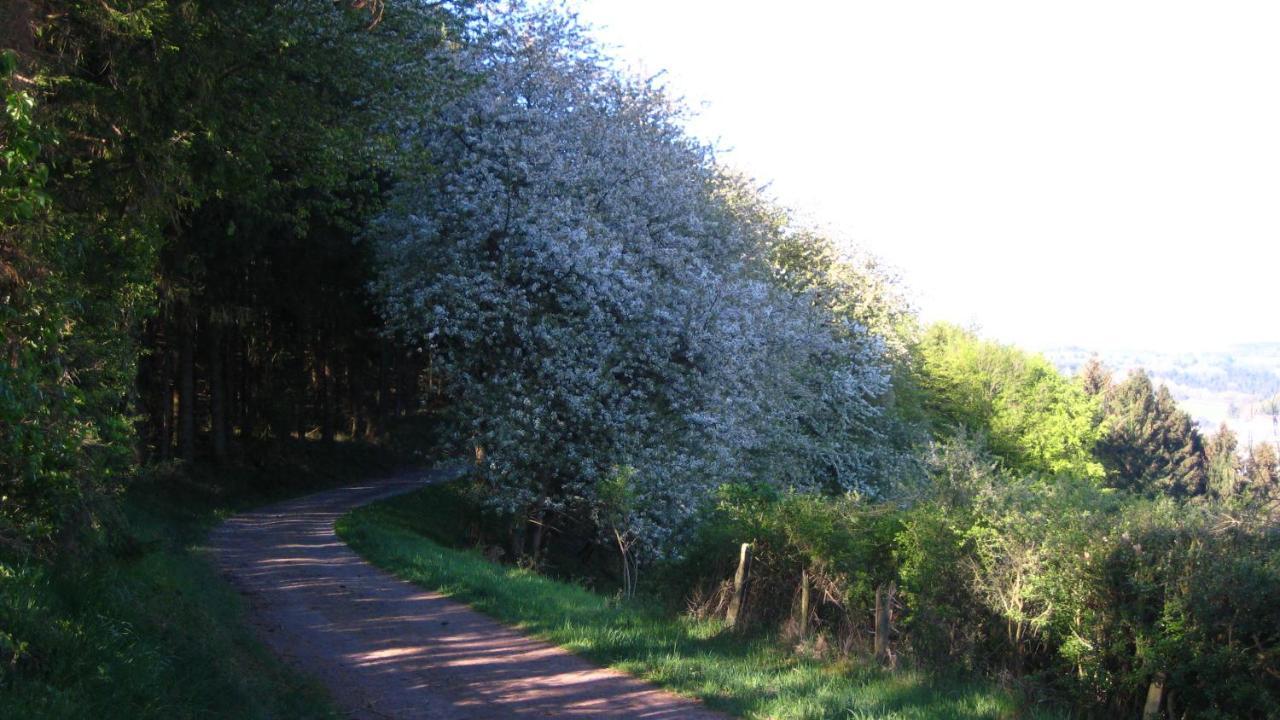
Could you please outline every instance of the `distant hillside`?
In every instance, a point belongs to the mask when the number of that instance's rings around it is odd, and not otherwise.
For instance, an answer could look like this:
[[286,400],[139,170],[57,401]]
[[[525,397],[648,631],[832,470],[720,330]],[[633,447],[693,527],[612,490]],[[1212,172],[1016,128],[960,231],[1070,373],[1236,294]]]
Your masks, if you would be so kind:
[[1090,357],[1096,356],[1119,377],[1141,366],[1157,381],[1167,385],[1181,406],[1188,411],[1204,431],[1211,432],[1223,421],[1236,431],[1243,443],[1280,440],[1280,343],[1254,343],[1232,346],[1220,351],[1172,353],[1162,352],[1097,352],[1079,347],[1057,348],[1043,354],[1064,372],[1074,374]]

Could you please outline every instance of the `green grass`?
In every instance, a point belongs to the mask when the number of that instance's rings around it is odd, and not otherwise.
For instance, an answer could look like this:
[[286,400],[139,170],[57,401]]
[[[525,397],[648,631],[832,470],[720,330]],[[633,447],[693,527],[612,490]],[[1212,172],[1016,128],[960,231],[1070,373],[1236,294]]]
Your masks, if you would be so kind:
[[986,682],[932,677],[915,671],[890,672],[853,661],[827,662],[800,658],[766,637],[744,639],[724,632],[721,623],[666,615],[635,605],[624,605],[571,584],[554,581],[526,570],[493,564],[476,551],[446,547],[431,538],[448,543],[447,534],[457,530],[466,512],[458,493],[447,486],[434,486],[410,495],[360,508],[339,520],[338,533],[358,552],[379,566],[426,588],[436,589],[479,610],[594,661],[652,681],[681,694],[702,698],[710,706],[745,718],[838,718],[842,720],[1052,717],[1021,710],[1012,695]]
[[44,563],[0,559],[0,718],[140,718],[339,718],[324,690],[280,663],[247,626],[244,601],[221,577],[200,545],[209,529],[229,513],[257,504],[387,472],[394,462],[376,448],[345,443],[329,447],[303,443],[272,454],[252,466],[156,470],[135,482],[123,501],[110,546],[72,562]]

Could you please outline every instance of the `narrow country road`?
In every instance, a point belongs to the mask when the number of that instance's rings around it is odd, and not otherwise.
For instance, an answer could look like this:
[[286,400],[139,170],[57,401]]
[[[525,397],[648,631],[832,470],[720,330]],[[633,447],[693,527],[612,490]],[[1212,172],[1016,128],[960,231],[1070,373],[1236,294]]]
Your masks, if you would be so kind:
[[335,535],[334,521],[354,507],[417,488],[433,477],[417,474],[327,491],[233,517],[210,534],[209,544],[222,570],[251,603],[251,617],[270,646],[297,667],[326,684],[338,704],[354,718],[429,718],[433,720],[497,720],[501,718],[639,718],[682,720],[725,720],[725,716],[621,673],[596,667],[568,652],[522,634],[441,595],[418,588],[364,562]]

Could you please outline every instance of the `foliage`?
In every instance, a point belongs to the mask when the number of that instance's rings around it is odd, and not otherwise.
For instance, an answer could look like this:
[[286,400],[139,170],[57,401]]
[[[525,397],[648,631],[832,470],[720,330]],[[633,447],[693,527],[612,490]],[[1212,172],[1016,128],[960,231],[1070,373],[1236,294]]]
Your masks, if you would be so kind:
[[972,451],[958,448],[939,458],[936,496],[907,510],[895,545],[907,607],[907,628],[912,648],[935,661],[986,664],[1031,677],[1091,716],[1125,714],[1146,696],[1147,685],[1161,672],[1172,692],[1166,709],[1170,716],[1270,716],[1280,689],[1272,669],[1278,646],[1272,609],[1262,606],[1277,587],[1276,565],[1280,543],[1271,518],[1255,509],[1181,504],[1171,498],[1148,500],[1100,488],[1091,481],[1065,477],[1020,480],[977,458]]
[[413,130],[405,138],[439,169],[404,184],[371,232],[381,256],[378,290],[391,328],[431,349],[448,384],[459,447],[474,448],[494,506],[539,526],[543,515],[585,515],[606,501],[605,484],[616,467],[632,467],[628,529],[640,554],[660,554],[719,482],[748,477],[782,486],[855,488],[878,483],[870,457],[887,378],[879,344],[862,326],[815,307],[808,291],[776,287],[765,281],[759,234],[770,231],[751,208],[722,200],[731,182],[678,126],[679,111],[657,86],[613,74],[571,21],[554,14],[517,11],[493,15],[480,33],[485,39],[460,60],[484,79],[473,91],[446,106],[437,124]]
[[[819,629],[847,652],[863,649],[852,638],[867,637],[873,588],[894,579],[901,589],[896,641],[901,664],[1006,672],[1040,692],[1066,700],[1088,717],[1130,713],[1158,673],[1166,677],[1169,716],[1269,716],[1280,690],[1273,672],[1278,645],[1274,613],[1265,600],[1280,588],[1276,567],[1280,542],[1271,516],[1257,506],[1185,505],[1171,498],[1150,500],[1101,487],[1089,477],[1014,475],[970,440],[939,445],[930,464],[934,480],[928,492],[903,505],[777,493],[766,488],[724,487],[718,508],[704,518],[684,558],[658,575],[678,593],[701,597],[732,573],[735,543],[750,541],[756,549],[750,605],[757,627],[786,627],[792,616],[800,572],[806,569],[829,598],[819,602]],[[840,628],[862,625],[852,634]]]
[[[234,435],[305,434],[304,422],[316,417],[332,437],[342,391],[354,427],[388,415],[386,398],[393,389],[401,406],[410,381],[385,376],[407,364],[403,347],[376,343],[379,325],[365,296],[369,264],[350,240],[355,225],[376,205],[381,185],[399,171],[393,139],[406,109],[429,113],[435,96],[462,82],[439,59],[464,21],[466,3],[441,7],[411,2],[376,3],[377,30],[368,29],[370,4],[175,0],[16,0],[1,30],[5,114],[0,119],[0,328],[0,544],[10,550],[47,552],[56,539],[67,553],[103,524],[121,480],[142,456],[167,461],[176,443],[184,460],[194,460],[198,440],[223,459]],[[350,378],[373,367],[380,380],[359,385]]]
[[936,434],[946,434],[959,427],[969,434],[985,434],[991,451],[1010,469],[1018,472],[1063,473],[1101,479],[1103,470],[1092,454],[1099,432],[1095,422],[1096,404],[1080,387],[1058,373],[1043,357],[1027,354],[1015,348],[979,339],[974,333],[941,322],[928,328],[916,349],[918,378],[925,394],[924,404]]
[[1167,704],[1170,716],[1219,717],[1274,717],[1280,690],[1274,671],[1277,654],[1276,611],[1271,600],[1279,577],[1280,540],[1273,527],[1247,515],[1227,515],[1211,510],[1192,509],[1164,500],[1152,503],[1139,502],[1129,506],[1111,527],[1076,549],[1083,552],[1079,575],[1059,578],[1059,609],[1053,630],[1061,638],[1062,682],[1078,684],[1074,694],[1114,710],[1143,695],[1155,673],[1164,673],[1172,693]]
[[1179,409],[1165,385],[1155,388],[1146,373],[1140,370],[1106,390],[1103,404],[1104,434],[1098,445],[1098,456],[1108,468],[1108,481],[1113,485],[1144,494],[1163,493],[1178,497],[1194,496],[1204,493],[1207,480],[1202,439],[1189,414]]
[[58,136],[39,115],[38,93],[18,73],[19,57],[6,50],[4,57],[5,113],[0,122],[4,150],[0,162],[0,308],[0,542],[0,549],[15,551],[49,546],[57,539],[65,550],[77,546],[83,531],[102,521],[102,498],[117,486],[113,475],[128,467],[132,454],[130,419],[126,402],[135,357],[128,331],[149,297],[146,273],[152,256],[144,227],[131,226],[101,212],[86,216],[57,211],[55,204],[61,182],[52,179],[47,155],[58,146]]
[[1237,435],[1223,422],[1215,433],[1206,440],[1205,445],[1206,480],[1208,492],[1219,498],[1228,498],[1238,495],[1243,488]]
[[1244,464],[1244,477],[1248,482],[1248,489],[1255,496],[1261,498],[1275,498],[1280,495],[1280,462],[1275,445],[1264,442],[1251,446]]
[[740,542],[752,544],[752,571],[747,622],[755,626],[786,625],[793,619],[802,576],[808,579],[818,599],[813,608],[816,629],[840,647],[862,650],[862,637],[872,629],[875,589],[895,576],[891,545],[900,519],[890,507],[852,495],[834,497],[778,491],[763,485],[732,484],[719,488],[716,504],[700,517],[696,532],[684,547],[680,557],[660,568],[657,584],[675,587],[680,594],[701,594],[714,604],[723,579],[733,574]]

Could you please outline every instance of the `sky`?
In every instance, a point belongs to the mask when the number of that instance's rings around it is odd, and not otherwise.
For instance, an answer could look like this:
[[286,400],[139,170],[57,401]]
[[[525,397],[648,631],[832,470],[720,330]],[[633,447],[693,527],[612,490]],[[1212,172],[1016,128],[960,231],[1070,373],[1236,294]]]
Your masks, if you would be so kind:
[[1037,350],[1070,345],[1103,350],[1208,350],[1243,342],[1280,341],[1276,282],[1280,277],[1280,41],[1280,3],[1078,0],[1069,3],[893,0],[770,3],[739,0],[568,0],[622,65],[647,76],[664,70],[663,82],[695,111],[690,132],[717,146],[720,160],[758,179],[783,205],[896,268],[923,318],[976,326],[985,336]]

